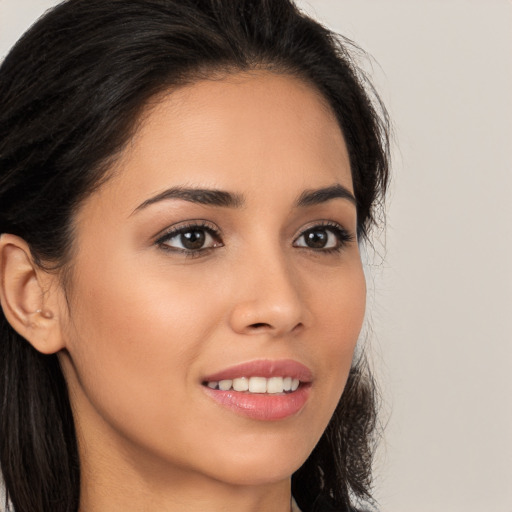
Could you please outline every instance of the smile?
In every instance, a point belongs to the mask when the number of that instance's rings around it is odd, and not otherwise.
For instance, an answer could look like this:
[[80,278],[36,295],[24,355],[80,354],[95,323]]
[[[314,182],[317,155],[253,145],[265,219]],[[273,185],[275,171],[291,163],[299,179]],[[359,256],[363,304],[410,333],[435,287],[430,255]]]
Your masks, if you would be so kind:
[[219,381],[210,381],[205,384],[210,388],[224,391],[235,390],[233,391],[264,394],[276,394],[293,392],[297,390],[300,383],[299,379],[290,377],[283,377],[277,376],[268,378],[256,376],[251,377],[241,377],[233,379],[226,379]]
[[277,361],[259,360],[228,368],[205,378],[202,382],[202,386],[207,395],[220,405],[238,414],[254,419],[268,421],[284,419],[299,413],[306,404],[309,397],[313,379],[311,371],[305,366],[293,360],[281,360]]

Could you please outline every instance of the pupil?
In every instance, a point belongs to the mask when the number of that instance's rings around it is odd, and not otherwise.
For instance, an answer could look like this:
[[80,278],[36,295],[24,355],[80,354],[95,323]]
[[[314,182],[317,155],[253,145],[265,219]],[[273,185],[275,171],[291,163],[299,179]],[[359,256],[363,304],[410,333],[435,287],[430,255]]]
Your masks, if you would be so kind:
[[198,230],[189,231],[181,234],[181,242],[183,246],[187,249],[201,249],[204,244],[205,240],[205,232]]
[[324,231],[320,231],[311,231],[307,233],[306,238],[306,242],[309,247],[314,248],[323,248],[327,244],[328,238],[328,234]]

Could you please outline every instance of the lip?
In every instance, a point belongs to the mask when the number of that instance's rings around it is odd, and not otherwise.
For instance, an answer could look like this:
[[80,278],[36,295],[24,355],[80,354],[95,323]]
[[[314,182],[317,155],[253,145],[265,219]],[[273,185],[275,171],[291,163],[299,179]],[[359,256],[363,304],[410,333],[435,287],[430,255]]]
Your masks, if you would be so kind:
[[[235,413],[252,419],[264,421],[274,421],[283,420],[300,412],[305,405],[309,397],[313,376],[311,370],[304,365],[293,360],[260,360],[244,363],[221,370],[204,378],[202,382],[202,387],[205,393],[217,403]],[[297,390],[286,394],[275,394],[239,392],[234,390],[224,391],[207,387],[204,383],[210,381],[217,381],[242,377],[251,377],[256,376],[268,378],[276,376],[285,376],[298,379],[302,382]]]

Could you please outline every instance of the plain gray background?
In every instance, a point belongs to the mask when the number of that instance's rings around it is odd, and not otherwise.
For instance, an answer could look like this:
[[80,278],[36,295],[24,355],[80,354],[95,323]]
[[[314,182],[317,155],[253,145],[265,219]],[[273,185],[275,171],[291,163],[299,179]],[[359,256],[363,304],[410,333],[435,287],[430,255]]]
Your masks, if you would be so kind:
[[[368,330],[372,330],[372,352],[383,395],[383,418],[388,424],[378,457],[375,494],[383,512],[512,512],[512,150],[512,3],[506,0],[298,0],[299,5],[336,30],[354,40],[374,57],[364,62],[387,105],[395,128],[393,183],[388,203],[387,231],[376,244],[380,256],[370,256]],[[51,0],[0,0],[0,57],[4,56],[16,39],[46,8],[56,3]]]

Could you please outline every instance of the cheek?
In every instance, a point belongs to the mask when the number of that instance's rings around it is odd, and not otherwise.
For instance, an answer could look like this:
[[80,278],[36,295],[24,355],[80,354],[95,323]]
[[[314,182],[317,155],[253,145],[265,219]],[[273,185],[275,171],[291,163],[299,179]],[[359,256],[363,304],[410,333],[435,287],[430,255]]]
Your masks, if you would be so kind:
[[366,304],[366,284],[363,270],[359,261],[355,260],[345,272],[333,275],[324,282],[323,292],[318,288],[311,293],[312,301],[316,302],[315,324],[316,332],[323,334],[316,347],[319,358],[323,361],[326,376],[328,374],[329,389],[327,393],[331,398],[331,407],[335,406],[344,387],[352,362],[354,352],[364,320]]
[[163,344],[162,349],[168,348],[173,354],[180,353],[188,348],[189,343],[184,343],[184,340],[193,340],[199,335],[197,331],[208,327],[202,325],[196,312],[201,311],[201,318],[207,318],[213,308],[212,302],[207,300],[202,290],[197,288],[198,283],[192,282],[189,276],[183,278],[183,272],[174,272],[172,268],[167,268],[163,265],[151,265],[144,261],[138,262],[136,258],[125,260],[121,257],[104,258],[107,265],[111,261],[116,263],[111,266],[102,265],[101,272],[95,272],[93,265],[81,266],[84,270],[77,280],[76,287],[76,298],[73,302],[73,320],[77,327],[76,332],[86,334],[90,342],[95,343],[101,339],[115,350],[132,353],[135,358],[148,351],[149,346]]
[[361,329],[365,313],[366,303],[366,283],[362,266],[359,259],[354,258],[347,263],[341,272],[335,270],[324,277],[322,283],[310,284],[309,289],[310,300],[315,310],[314,318],[316,328],[323,331],[327,339],[331,341],[333,350],[353,350]]
[[177,276],[158,268],[142,272],[148,265],[137,267],[134,263],[112,258],[117,262],[115,267],[102,266],[101,275],[94,272],[94,267],[82,265],[80,274],[75,281],[76,299],[72,300],[70,328],[68,332],[68,347],[80,384],[80,389],[102,416],[115,423],[117,418],[136,427],[142,414],[147,421],[161,422],[162,403],[179,407],[187,385],[195,385],[188,371],[203,349],[216,318],[215,302],[208,300],[188,281],[188,286]]

